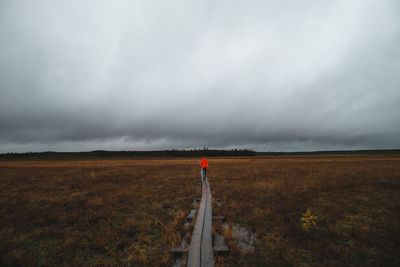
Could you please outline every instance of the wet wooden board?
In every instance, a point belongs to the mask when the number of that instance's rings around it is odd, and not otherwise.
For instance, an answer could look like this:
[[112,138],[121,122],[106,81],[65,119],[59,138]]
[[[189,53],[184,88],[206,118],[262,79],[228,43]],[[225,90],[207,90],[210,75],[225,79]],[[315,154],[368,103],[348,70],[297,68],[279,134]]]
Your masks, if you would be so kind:
[[212,198],[211,192],[207,178],[204,182],[202,178],[202,195],[199,210],[196,218],[196,222],[194,228],[190,244],[189,252],[188,257],[187,266],[191,267],[194,266],[214,266],[214,259],[212,243],[212,204],[211,206]]

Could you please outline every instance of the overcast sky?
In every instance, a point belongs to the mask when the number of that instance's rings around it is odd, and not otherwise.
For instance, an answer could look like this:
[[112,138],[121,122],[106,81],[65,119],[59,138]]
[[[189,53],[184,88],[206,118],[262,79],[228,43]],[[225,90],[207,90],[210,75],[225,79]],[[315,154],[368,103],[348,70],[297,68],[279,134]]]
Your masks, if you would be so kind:
[[400,1],[371,0],[315,1],[183,1],[71,1],[32,1],[0,0],[0,152],[116,150],[143,150],[181,148],[249,148],[261,151],[279,151],[400,148]]

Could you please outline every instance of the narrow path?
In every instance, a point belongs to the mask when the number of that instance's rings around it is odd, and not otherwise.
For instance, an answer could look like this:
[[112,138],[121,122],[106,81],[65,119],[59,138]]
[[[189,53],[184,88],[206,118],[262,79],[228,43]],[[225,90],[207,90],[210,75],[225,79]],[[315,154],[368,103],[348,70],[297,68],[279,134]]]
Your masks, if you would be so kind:
[[202,195],[200,205],[191,239],[188,257],[187,265],[188,267],[207,266],[214,266],[214,258],[212,242],[212,197],[211,192],[207,178],[204,182],[202,178]]

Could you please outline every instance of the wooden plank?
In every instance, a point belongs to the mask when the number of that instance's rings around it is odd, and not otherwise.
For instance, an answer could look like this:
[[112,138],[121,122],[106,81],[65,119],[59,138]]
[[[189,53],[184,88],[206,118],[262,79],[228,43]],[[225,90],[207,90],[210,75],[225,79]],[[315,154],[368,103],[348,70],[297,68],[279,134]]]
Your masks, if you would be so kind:
[[199,209],[197,216],[196,221],[192,235],[190,245],[188,257],[187,266],[200,267],[201,261],[201,244],[203,228],[204,219],[204,215],[206,203],[206,195],[205,191],[206,185],[207,184],[203,183],[202,188],[202,196]]
[[212,243],[212,197],[209,185],[207,179],[205,182],[207,186],[206,187],[206,203],[204,220],[203,227],[203,234],[201,248],[201,266],[214,266],[213,244]]
[[187,244],[185,240],[183,239],[181,242],[180,246],[179,247],[175,247],[170,250],[171,253],[175,255],[179,254],[180,255],[184,253],[187,249]]
[[200,201],[201,200],[196,198],[193,202],[192,204],[192,208],[197,208],[197,206]]
[[207,178],[204,182],[202,179],[202,195],[200,205],[191,239],[188,258],[187,266],[191,267],[193,266],[197,267],[204,266],[214,266],[214,261],[212,243],[212,196]]
[[225,241],[225,239],[223,235],[216,234],[218,235],[215,236],[214,245],[214,252],[218,255],[225,255],[229,253],[229,248]]
[[193,208],[189,211],[191,212],[187,215],[186,220],[188,222],[192,222],[192,220],[193,220],[195,216],[196,208]]

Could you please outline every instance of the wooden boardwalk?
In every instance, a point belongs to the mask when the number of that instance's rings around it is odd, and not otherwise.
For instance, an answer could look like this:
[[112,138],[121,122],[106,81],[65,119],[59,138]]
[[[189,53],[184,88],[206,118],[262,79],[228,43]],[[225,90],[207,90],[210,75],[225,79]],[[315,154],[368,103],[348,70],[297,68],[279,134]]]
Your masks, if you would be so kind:
[[196,221],[192,235],[190,245],[188,257],[187,266],[191,267],[204,266],[214,266],[214,259],[212,239],[212,197],[210,187],[207,179],[203,180],[202,178],[202,195],[200,205],[196,219]]

